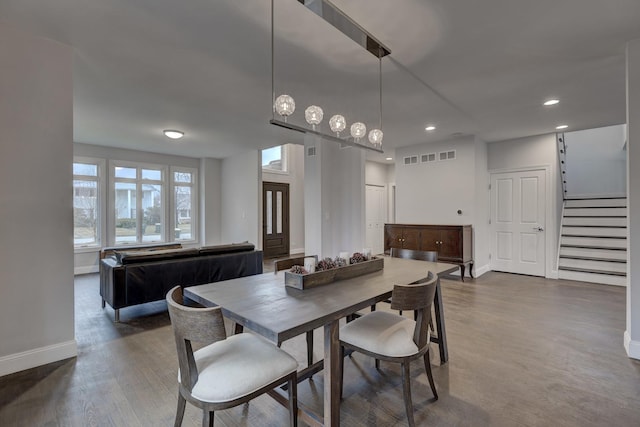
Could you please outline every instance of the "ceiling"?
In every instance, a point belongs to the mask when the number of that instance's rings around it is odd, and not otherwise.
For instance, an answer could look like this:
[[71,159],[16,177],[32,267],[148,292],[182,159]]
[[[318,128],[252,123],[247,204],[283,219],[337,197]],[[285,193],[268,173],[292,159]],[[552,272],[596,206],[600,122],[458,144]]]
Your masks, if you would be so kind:
[[[398,147],[448,139],[452,136],[474,134],[489,142],[554,132],[557,125],[567,123],[569,131],[625,123],[625,42],[640,37],[640,0],[393,0],[333,0],[335,4],[390,49],[393,53],[382,60],[382,112],[385,151],[391,152]],[[74,47],[74,140],[78,142],[195,157],[225,158],[248,148],[263,148],[289,142],[300,144],[302,135],[267,124],[272,114],[271,29],[270,0],[30,0],[0,0],[0,23]],[[358,120],[373,128],[379,120],[378,60],[295,0],[275,0],[274,29],[274,91],[293,95],[298,107],[291,121],[303,125],[303,108],[313,103],[325,108],[325,123],[330,115],[342,113],[349,123]],[[171,141],[162,135],[162,129],[181,129],[187,134],[181,141]],[[562,101],[554,107],[542,107],[542,102],[552,97]],[[424,132],[429,123],[438,127],[434,132]],[[387,154],[370,158],[382,161]]]

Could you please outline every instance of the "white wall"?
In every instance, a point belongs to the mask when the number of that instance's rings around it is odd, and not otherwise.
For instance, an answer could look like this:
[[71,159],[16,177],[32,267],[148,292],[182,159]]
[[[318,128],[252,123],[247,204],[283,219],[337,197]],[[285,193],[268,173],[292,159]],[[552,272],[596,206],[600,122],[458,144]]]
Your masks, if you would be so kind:
[[0,376],[74,356],[77,352],[74,331],[72,176],[73,137],[72,51],[68,46],[31,36],[0,25],[0,137],[0,245],[3,249],[0,259]]
[[[396,187],[396,222],[401,223],[457,225],[472,224],[474,220],[475,202],[475,145],[473,136],[459,139],[400,148],[396,149],[395,175]],[[456,150],[456,159],[409,165],[403,165],[403,157],[436,152]],[[456,214],[458,210],[462,211],[461,215]]]
[[[176,156],[109,147],[78,143],[73,143],[73,156],[90,157],[108,160],[115,160],[184,167],[199,169],[200,165],[199,159],[181,156]],[[99,248],[92,249],[79,249],[75,251],[74,258],[74,270],[75,274],[79,274],[95,272],[99,271]],[[108,170],[102,172],[104,176],[103,186],[100,190],[104,196],[102,201],[107,205],[102,207],[102,212],[108,215],[111,210],[108,204],[109,197]],[[102,247],[114,245],[114,237],[110,235],[102,235]],[[200,242],[196,242],[193,244],[184,246],[197,246]],[[220,202],[214,199],[213,203],[219,206]],[[106,162],[107,169],[111,166]],[[199,202],[202,208],[202,199]],[[102,232],[106,234],[106,229]]]
[[304,227],[304,146],[292,144],[288,144],[284,146],[287,152],[287,159],[288,171],[286,174],[280,173],[271,173],[263,170],[262,175],[262,181],[270,182],[289,183],[290,209],[290,253],[303,253],[305,248]]
[[340,252],[361,250],[365,244],[365,156],[363,150],[355,148],[340,148],[338,144],[321,140],[307,134],[305,138],[305,148],[316,146],[316,156],[305,156],[305,253],[334,257]]
[[624,335],[624,345],[628,355],[633,358],[640,359],[640,214],[640,168],[631,168],[631,164],[640,165],[640,39],[627,43],[627,113],[628,135],[628,195],[628,223],[629,237],[627,271],[629,282],[627,289],[626,331]]
[[[488,246],[487,236],[488,184],[486,144],[481,140],[469,136],[450,140],[401,148],[396,149],[396,159],[393,173],[396,186],[396,223],[403,223],[453,225],[465,225],[469,224],[473,226],[473,253],[475,275],[481,275],[488,270]],[[440,152],[456,150],[456,159],[450,160],[420,163],[420,155],[434,153],[438,159]],[[403,157],[418,155],[419,163],[411,165],[403,165]]]
[[625,124],[600,128],[565,133],[566,155],[566,165],[567,197],[573,197],[626,196],[626,152],[624,148],[626,140]]
[[205,158],[200,160],[199,180],[200,222],[201,227],[200,234],[200,239],[202,246],[221,244],[221,227],[222,223],[221,216],[221,181],[222,161],[219,159]]
[[386,164],[376,162],[368,161],[365,164],[365,184],[368,185],[387,186],[389,183],[389,178],[388,176],[389,166]]
[[257,248],[262,248],[260,219],[261,203],[260,156],[258,150],[249,150],[222,160],[221,181],[222,185],[221,192],[221,237],[223,243],[234,243],[246,241],[255,244]]
[[547,207],[548,214],[546,224],[546,256],[547,254],[546,276],[550,278],[557,278],[557,256],[559,233],[559,225],[561,221],[562,203],[562,196],[556,138],[555,134],[549,134],[492,143],[488,143],[488,157],[487,161],[489,171],[503,171],[517,169],[534,169],[542,167],[548,169],[547,188],[551,194],[547,194],[547,199],[550,203]]
[[490,176],[487,169],[488,155],[488,150],[487,143],[479,138],[475,138],[474,142],[475,150],[475,210],[474,214],[475,218],[473,223],[474,229],[473,239],[474,241],[474,257],[476,274],[480,275],[489,270],[490,266],[489,253],[491,248],[489,230],[490,208],[490,191],[489,186],[490,180]]

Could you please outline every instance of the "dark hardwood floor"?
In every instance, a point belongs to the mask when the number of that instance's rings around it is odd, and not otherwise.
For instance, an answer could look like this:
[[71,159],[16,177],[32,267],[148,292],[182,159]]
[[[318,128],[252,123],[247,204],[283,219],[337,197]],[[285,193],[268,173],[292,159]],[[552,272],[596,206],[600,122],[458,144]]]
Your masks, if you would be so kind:
[[[446,279],[442,283],[450,361],[441,367],[436,351],[432,351],[433,371],[440,398],[437,402],[432,399],[424,369],[417,361],[412,367],[412,385],[416,424],[428,426],[640,426],[640,362],[627,358],[622,344],[625,325],[625,288],[488,272],[478,279],[461,282]],[[177,362],[172,332],[164,301],[123,309],[120,324],[113,324],[113,310],[100,308],[97,274],[76,277],[76,335],[80,354],[75,358],[0,378],[0,426],[172,426],[177,402]],[[406,426],[398,366],[382,363],[380,372],[375,370],[374,361],[356,353],[345,361],[345,383],[341,417],[343,426]],[[262,396],[246,405],[216,413],[216,426],[281,426],[287,423],[287,411],[268,396]],[[299,386],[299,399],[320,411],[322,404],[322,375]],[[306,362],[304,336],[283,343],[283,348],[292,353],[303,367]],[[184,426],[200,426],[201,413],[187,404]],[[322,355],[321,330],[317,330],[315,356]]]

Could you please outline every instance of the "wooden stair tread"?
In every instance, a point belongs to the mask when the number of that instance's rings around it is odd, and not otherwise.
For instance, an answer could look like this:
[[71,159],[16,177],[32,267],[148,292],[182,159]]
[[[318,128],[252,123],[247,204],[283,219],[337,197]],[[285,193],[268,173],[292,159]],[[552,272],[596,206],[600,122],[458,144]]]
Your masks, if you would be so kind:
[[595,257],[580,256],[570,255],[560,255],[560,258],[569,259],[579,260],[594,261],[610,262],[621,263],[627,263],[626,259],[624,260],[618,259],[614,259]]
[[626,272],[619,272],[611,271],[597,270],[581,268],[559,266],[559,270],[579,272],[586,273],[598,274],[614,276],[621,276],[626,277]]

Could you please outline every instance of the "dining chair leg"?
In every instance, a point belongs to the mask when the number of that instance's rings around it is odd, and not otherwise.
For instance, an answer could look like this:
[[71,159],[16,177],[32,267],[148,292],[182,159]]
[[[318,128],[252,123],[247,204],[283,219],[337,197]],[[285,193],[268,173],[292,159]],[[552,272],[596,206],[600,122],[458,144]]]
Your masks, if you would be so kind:
[[203,410],[203,419],[202,426],[205,427],[213,427],[214,425],[214,411],[211,411]]
[[290,427],[297,427],[298,423],[297,422],[297,414],[298,410],[297,401],[297,378],[294,377],[288,380],[288,386],[289,411],[290,415]]
[[408,362],[402,364],[403,376],[402,375],[403,389],[403,394],[408,423],[410,427],[415,427],[415,423],[414,418],[412,400],[411,394],[410,377],[410,362],[406,361]]
[[186,401],[184,397],[182,396],[180,392],[178,392],[178,402],[175,420],[174,426],[176,427],[180,427],[182,424],[183,419],[186,405]]
[[313,364],[313,350],[314,344],[313,331],[309,331],[306,333],[307,351],[307,361],[309,367]]
[[380,368],[380,361],[379,359],[375,359],[375,367],[378,371]]
[[437,401],[438,399],[438,395],[433,377],[431,365],[430,360],[430,353],[428,350],[423,357],[424,357],[425,368],[429,383],[434,396]]

